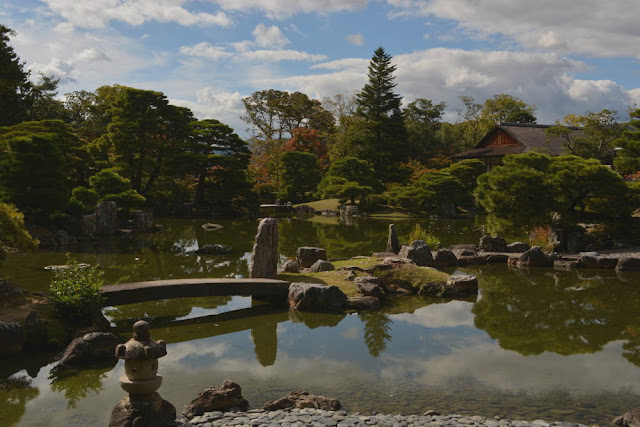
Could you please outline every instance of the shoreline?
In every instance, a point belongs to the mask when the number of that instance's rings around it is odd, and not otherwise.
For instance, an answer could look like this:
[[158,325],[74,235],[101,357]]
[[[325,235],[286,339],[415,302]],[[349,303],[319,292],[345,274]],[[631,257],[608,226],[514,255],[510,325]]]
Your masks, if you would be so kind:
[[498,427],[577,427],[600,426],[596,424],[588,425],[574,422],[535,420],[531,421],[513,420],[497,416],[492,418],[475,415],[461,415],[457,414],[441,415],[434,411],[428,411],[421,415],[383,414],[366,415],[357,412],[351,413],[345,410],[333,411],[311,408],[297,409],[292,409],[269,411],[261,409],[255,409],[244,412],[223,412],[219,411],[207,412],[200,416],[193,417],[190,421],[178,420],[177,425],[187,427],[192,426],[207,427],[235,425],[261,427],[288,426],[292,427],[307,426],[334,426],[338,427],[361,426],[383,426],[393,427],[416,426],[442,427],[449,426]]

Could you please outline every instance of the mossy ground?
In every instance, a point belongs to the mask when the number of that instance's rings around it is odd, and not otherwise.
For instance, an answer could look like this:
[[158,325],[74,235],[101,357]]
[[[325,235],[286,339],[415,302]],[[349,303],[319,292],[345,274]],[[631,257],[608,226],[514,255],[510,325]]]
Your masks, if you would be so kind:
[[[364,257],[360,258],[354,258],[347,260],[333,262],[336,270],[318,273],[288,273],[278,275],[279,279],[291,282],[303,282],[323,284],[329,286],[336,286],[349,297],[356,296],[361,296],[354,281],[346,280],[349,274],[349,270],[340,270],[340,268],[352,266],[359,267],[364,269],[372,267],[381,263],[380,259],[371,257]],[[396,283],[413,288],[416,292],[423,285],[429,282],[445,282],[449,274],[435,269],[424,267],[419,267],[413,264],[407,264],[397,268],[376,272],[377,276],[383,279],[385,283]],[[370,274],[365,272],[355,272],[359,276],[364,276]]]

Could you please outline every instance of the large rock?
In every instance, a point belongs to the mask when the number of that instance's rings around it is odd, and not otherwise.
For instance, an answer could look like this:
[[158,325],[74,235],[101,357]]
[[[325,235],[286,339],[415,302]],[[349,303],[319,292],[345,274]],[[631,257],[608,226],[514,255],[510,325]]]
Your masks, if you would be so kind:
[[173,426],[176,418],[176,409],[172,404],[165,400],[155,391],[153,394],[142,400],[138,399],[133,400],[128,396],[121,400],[112,410],[109,427],[158,427]]
[[217,411],[224,411],[235,410],[246,411],[249,405],[248,401],[242,396],[241,387],[236,383],[229,380],[225,380],[220,387],[209,387],[197,395],[196,398],[189,403],[183,413],[183,417],[187,419],[202,415],[206,412]]
[[487,263],[487,255],[479,255],[459,255],[457,258],[457,266],[478,265],[482,265]]
[[581,268],[606,269],[613,269],[617,267],[618,261],[618,257],[608,257],[599,255],[597,252],[581,252],[577,259],[578,267]]
[[331,271],[335,270],[335,267],[331,262],[323,260],[317,260],[312,266],[307,269],[309,272],[314,273],[329,271]]
[[278,227],[277,220],[273,218],[264,218],[259,224],[253,248],[252,257],[250,264],[249,273],[251,278],[266,278],[273,279],[277,277],[277,267],[279,258],[278,247]]
[[62,357],[59,361],[57,367],[75,367],[101,361],[117,361],[115,354],[115,347],[119,344],[119,340],[113,333],[93,332],[84,335],[73,340],[67,347]]
[[476,254],[478,250],[478,246],[471,244],[457,244],[449,247],[449,248],[457,257],[464,256],[472,256]]
[[279,269],[279,273],[299,273],[300,269],[299,265],[296,261],[290,260],[286,260]]
[[530,249],[530,245],[526,243],[522,242],[514,242],[512,243],[507,245],[506,252],[511,253],[523,253]]
[[640,406],[632,409],[624,414],[616,418],[612,422],[612,424],[623,427],[640,427]]
[[264,410],[271,411],[294,408],[312,408],[330,411],[336,411],[342,409],[339,400],[322,396],[311,395],[308,392],[293,390],[288,395],[283,398],[265,403]]
[[409,245],[403,245],[400,250],[398,254],[399,258],[405,258],[409,259],[414,263],[419,266],[428,266],[430,267],[434,265],[433,258],[431,251],[429,247],[423,240],[418,240],[413,242]]
[[117,225],[117,210],[116,203],[112,201],[102,201],[97,204],[95,210],[96,221],[95,228],[97,234],[106,235],[111,235],[116,231]]
[[480,251],[489,252],[507,252],[507,245],[505,239],[501,237],[493,237],[486,235],[481,238],[479,243],[479,247]]
[[27,295],[26,291],[13,283],[3,278],[0,278],[0,302],[4,302],[10,299],[19,298],[23,297]]
[[640,258],[636,257],[628,256],[624,256],[619,259],[615,269],[622,272],[633,271],[640,271]]
[[81,218],[81,233],[84,235],[91,235],[96,233],[96,213],[88,215],[83,215]]
[[347,302],[347,297],[338,287],[309,283],[292,283],[289,288],[288,300],[290,307],[303,311],[328,312],[339,311],[343,309]]
[[398,254],[401,248],[396,230],[394,224],[389,224],[389,230],[387,243],[386,252],[389,253]]
[[384,292],[380,284],[372,282],[357,282],[356,280],[356,285],[360,293],[365,296],[373,296],[377,298],[382,298]]
[[133,212],[133,230],[138,233],[148,233],[153,232],[155,224],[154,223],[154,217],[152,212],[139,210]]
[[434,265],[438,267],[451,267],[457,265],[457,258],[455,254],[451,250],[445,249],[439,249],[435,252],[434,261]]
[[348,205],[343,208],[340,212],[342,217],[352,217],[359,216],[360,214],[359,208],[356,206]]
[[545,254],[543,250],[539,246],[535,246],[530,249],[522,254],[518,259],[516,263],[516,267],[549,267],[553,265],[553,260]]
[[478,281],[476,275],[452,275],[447,278],[446,286],[456,290],[464,294],[468,294],[477,293],[478,289]]
[[379,285],[382,285],[382,281],[379,277],[373,276],[362,276],[355,278],[355,284],[366,283],[371,283]]
[[316,261],[321,260],[327,260],[326,250],[324,248],[312,247],[298,247],[296,254],[296,258],[298,263],[301,268],[308,268],[312,266]]
[[24,328],[18,323],[9,322],[11,323],[0,322],[0,355],[5,355],[18,353],[22,350],[25,340]]

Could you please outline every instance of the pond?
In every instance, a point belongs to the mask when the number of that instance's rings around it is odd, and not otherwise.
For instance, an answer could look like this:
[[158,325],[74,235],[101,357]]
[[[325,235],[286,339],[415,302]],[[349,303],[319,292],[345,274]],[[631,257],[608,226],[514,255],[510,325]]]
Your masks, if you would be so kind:
[[[607,424],[616,416],[637,405],[640,395],[640,287],[640,276],[617,277],[613,271],[555,271],[550,269],[512,270],[501,264],[463,269],[480,277],[480,292],[476,301],[448,301],[418,297],[401,298],[382,312],[339,315],[288,312],[244,297],[214,297],[152,302],[104,309],[106,314],[118,332],[129,338],[133,321],[148,318],[153,326],[152,337],[168,342],[168,355],[158,363],[165,382],[158,392],[180,411],[199,392],[228,378],[242,385],[243,394],[254,408],[297,389],[338,398],[349,411],[420,413],[432,408],[441,412]],[[222,221],[223,230],[204,231],[199,220],[160,220],[166,231],[152,235],[124,237],[75,249],[72,255],[81,262],[101,265],[110,283],[185,277],[245,277],[257,221]],[[0,426],[106,425],[113,406],[125,395],[117,381],[124,371],[121,362],[80,371],[52,372],[56,354],[34,353],[0,362]],[[284,256],[293,257],[298,246],[311,245],[326,247],[330,257],[346,257],[384,250],[389,221],[368,219],[340,225],[335,219],[317,218],[311,221],[289,220],[280,221],[280,251]],[[0,269],[0,274],[31,291],[45,291],[52,276],[41,267],[66,262],[65,252],[42,251],[28,255],[12,255]],[[422,223],[441,238],[442,244],[477,242],[482,233],[480,220],[453,221],[431,220]],[[196,255],[191,251],[207,243],[226,243],[233,247],[229,255]],[[415,221],[395,222],[402,241]]]

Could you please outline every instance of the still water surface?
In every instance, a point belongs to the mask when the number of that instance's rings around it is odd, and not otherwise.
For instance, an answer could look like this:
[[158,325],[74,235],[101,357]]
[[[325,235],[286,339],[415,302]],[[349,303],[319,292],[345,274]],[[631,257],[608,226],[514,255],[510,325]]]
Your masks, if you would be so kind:
[[[147,317],[153,325],[152,337],[168,341],[168,355],[158,363],[165,382],[159,392],[180,411],[197,393],[228,378],[239,383],[253,408],[297,388],[337,398],[350,411],[420,413],[426,410],[526,419],[541,419],[607,424],[613,417],[637,405],[640,398],[640,276],[618,277],[610,271],[555,271],[550,269],[514,270],[495,265],[464,269],[479,275],[481,291],[476,301],[446,301],[416,297],[402,299],[384,312],[342,315],[291,313],[241,297],[182,299],[108,308],[104,311],[116,329],[129,338],[133,321]],[[246,277],[247,265],[257,221],[223,221],[224,229],[207,233],[196,220],[164,220],[165,232],[82,247],[72,254],[78,261],[101,265],[110,283],[185,277]],[[55,354],[42,353],[0,361],[0,426],[107,425],[111,408],[124,396],[117,379],[124,371],[121,362],[88,370],[51,373]],[[348,225],[322,219],[315,221],[284,220],[280,224],[280,252],[285,256],[294,256],[297,246],[312,245],[326,247],[330,257],[348,257],[385,249],[388,222],[364,219]],[[41,269],[44,265],[65,263],[66,255],[61,252],[41,251],[31,255],[12,255],[0,270],[1,275],[32,291],[46,291],[51,275]],[[429,221],[426,225],[441,238],[443,245],[477,241],[482,233],[479,221]],[[207,243],[231,244],[233,253],[224,256],[192,254],[193,250]],[[402,238],[412,228],[412,222],[395,223]]]

